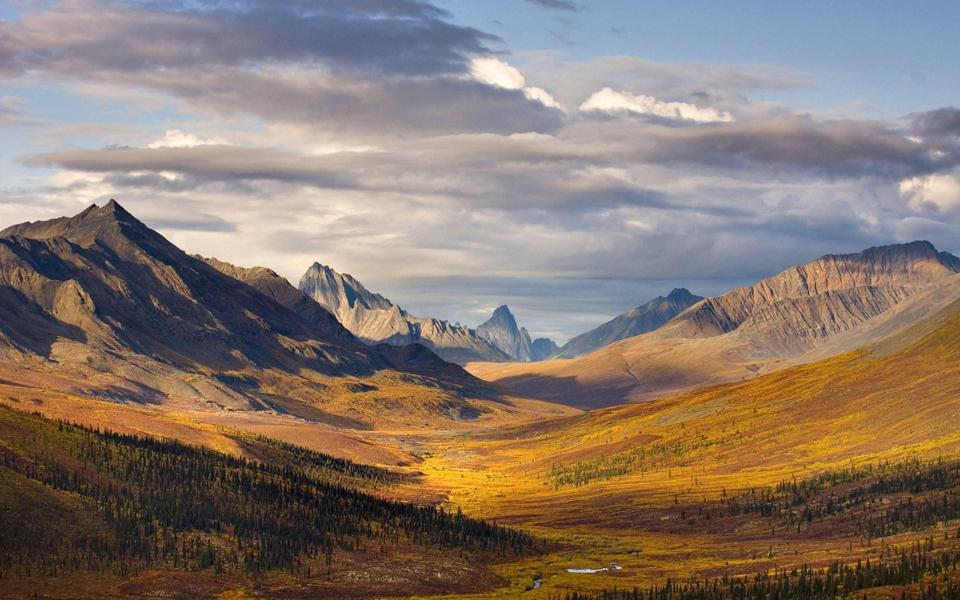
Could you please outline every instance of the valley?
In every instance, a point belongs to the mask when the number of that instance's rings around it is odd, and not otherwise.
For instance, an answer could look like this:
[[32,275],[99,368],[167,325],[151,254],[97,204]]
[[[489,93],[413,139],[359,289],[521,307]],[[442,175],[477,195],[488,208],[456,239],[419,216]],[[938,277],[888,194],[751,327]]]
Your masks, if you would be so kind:
[[[658,326],[573,359],[457,365],[440,359],[427,347],[360,340],[310,296],[267,268],[245,268],[185,254],[113,202],[69,218],[14,227],[0,235],[5,307],[0,375],[0,515],[7,545],[0,546],[0,585],[6,598],[131,597],[560,598],[722,598],[789,590],[792,597],[955,598],[960,540],[960,279],[954,259],[924,244],[893,246],[821,261],[721,297],[649,305],[676,314]],[[523,377],[553,377],[555,388],[524,387]],[[608,375],[620,369],[631,374],[629,387]]]

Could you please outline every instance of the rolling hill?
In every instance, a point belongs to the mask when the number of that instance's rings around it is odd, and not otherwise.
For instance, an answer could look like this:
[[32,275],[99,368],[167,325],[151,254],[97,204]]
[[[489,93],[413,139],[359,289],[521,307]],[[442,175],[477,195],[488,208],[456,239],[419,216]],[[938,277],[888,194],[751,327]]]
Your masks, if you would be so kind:
[[[720,598],[745,596],[708,589],[713,595],[699,595],[696,585],[765,584],[777,579],[780,589],[757,597],[851,597],[839,592],[786,591],[792,586],[850,568],[903,564],[911,549],[925,548],[932,559],[954,561],[960,548],[960,434],[955,425],[960,412],[960,300],[955,299],[939,309],[859,349],[765,374],[750,380],[707,387],[669,397],[471,435],[455,445],[438,441],[424,471],[435,485],[449,485],[451,500],[469,513],[545,533],[552,540],[578,548],[559,551],[519,573],[536,574],[546,593],[588,598]],[[839,584],[868,598],[941,598],[957,574],[919,568],[884,580],[847,579]],[[666,580],[689,585],[688,595],[664,590]],[[629,595],[631,586],[639,586],[638,596]]]

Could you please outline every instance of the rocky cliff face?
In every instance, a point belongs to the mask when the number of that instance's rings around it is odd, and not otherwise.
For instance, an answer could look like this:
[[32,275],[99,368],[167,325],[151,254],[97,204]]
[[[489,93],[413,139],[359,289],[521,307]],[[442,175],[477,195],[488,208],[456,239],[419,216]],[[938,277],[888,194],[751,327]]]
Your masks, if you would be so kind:
[[460,363],[472,361],[502,361],[511,359],[469,328],[442,320],[411,315],[381,295],[371,292],[352,276],[339,273],[327,266],[315,262],[300,280],[299,289],[305,294],[333,313],[344,326],[358,337],[368,343],[383,343],[400,346],[419,342],[447,360]]
[[506,354],[513,360],[524,362],[539,361],[548,358],[557,348],[555,343],[547,338],[539,338],[534,342],[525,327],[519,327],[513,314],[506,305],[500,305],[494,312],[491,318],[477,327],[477,334],[488,341]]
[[960,261],[950,254],[938,252],[929,242],[919,242],[871,248],[859,253],[843,255],[828,255],[810,263],[793,267],[775,276],[717,297],[704,300],[671,323],[671,332],[684,337],[707,337],[737,331],[756,338],[772,349],[808,346],[817,341],[849,330],[889,309],[917,291],[944,277],[960,271]]
[[555,353],[556,358],[573,358],[586,354],[617,341],[656,330],[691,306],[704,299],[682,288],[672,290],[667,296],[661,296],[622,314],[592,330],[573,338]]

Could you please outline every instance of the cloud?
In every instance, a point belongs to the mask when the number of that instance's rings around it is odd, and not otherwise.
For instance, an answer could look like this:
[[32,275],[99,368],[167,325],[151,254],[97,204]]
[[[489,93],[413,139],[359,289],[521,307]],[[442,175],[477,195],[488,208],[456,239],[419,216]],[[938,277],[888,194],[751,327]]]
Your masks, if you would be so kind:
[[490,57],[481,57],[473,60],[470,66],[471,75],[477,80],[487,84],[508,89],[522,89],[526,83],[525,78],[518,69],[498,59]]
[[334,68],[411,75],[431,75],[463,72],[471,56],[486,53],[497,38],[478,30],[449,23],[446,13],[425,2],[328,0],[324,2],[250,0],[239,2],[159,2],[128,4],[106,0],[68,0],[54,3],[50,8],[28,12],[15,21],[0,22],[0,71],[11,73],[40,70],[83,76],[98,71],[116,72],[242,65],[252,61],[318,61]]
[[[0,24],[0,75],[34,95],[56,94],[78,119],[20,129],[8,145],[0,192],[0,216],[6,223],[77,213],[84,205],[114,197],[185,249],[247,265],[262,264],[294,280],[316,259],[351,273],[407,308],[475,324],[481,308],[508,302],[536,334],[570,335],[682,284],[699,293],[720,292],[823,254],[924,237],[952,252],[957,248],[960,112],[952,106],[893,119],[831,118],[753,99],[757,92],[784,91],[811,84],[806,75],[772,66],[655,61],[627,55],[577,61],[557,52],[506,53],[497,38],[461,25],[434,4],[412,0],[170,1],[65,0],[26,3],[22,18]],[[0,120],[23,118],[24,102],[0,100]]]
[[14,127],[15,126],[34,125],[38,124],[38,120],[28,115],[25,109],[25,103],[21,98],[10,96],[0,96],[0,126]]
[[728,112],[720,111],[711,107],[702,108],[690,103],[680,102],[665,102],[648,95],[635,95],[629,92],[614,90],[606,86],[592,95],[580,105],[579,110],[583,112],[600,112],[612,115],[622,115],[626,114],[643,115],[675,120],[692,121],[700,123],[725,122],[730,122],[734,119]]
[[934,174],[906,179],[900,182],[898,187],[900,195],[907,200],[910,207],[917,212],[925,212],[930,210],[943,213],[954,212],[960,210],[960,173],[950,173]]
[[144,183],[158,183],[156,178],[141,179],[145,172],[163,176],[167,180],[177,181],[176,177],[163,175],[168,173],[191,176],[193,184],[212,181],[263,180],[304,183],[323,188],[336,189],[360,187],[359,183],[336,167],[325,166],[325,161],[314,157],[307,157],[288,152],[213,145],[155,147],[147,149],[135,148],[108,148],[100,150],[73,150],[36,155],[25,160],[26,164],[34,166],[55,166],[72,171],[95,173],[127,174],[130,179],[114,181],[138,186]]
[[40,4],[14,21],[0,21],[0,75],[42,77],[75,83],[88,92],[116,95],[119,90],[154,90],[184,101],[184,110],[207,110],[228,116],[244,113],[273,121],[306,122],[379,135],[384,133],[484,131],[545,131],[559,126],[558,105],[544,89],[505,86],[469,78],[473,59],[488,55],[497,38],[481,31],[451,23],[447,13],[426,2],[381,0],[309,2],[159,2],[126,4],[107,0],[65,0],[48,5]]
[[819,121],[807,116],[785,116],[767,120],[742,123],[726,123],[708,127],[662,129],[655,134],[646,158],[663,162],[682,161],[742,168],[747,165],[776,165],[786,170],[811,170],[836,176],[870,176],[886,180],[903,178],[909,175],[932,173],[956,165],[957,156],[938,153],[934,148],[911,139],[910,131],[880,121],[850,120]]
[[187,133],[178,129],[165,130],[164,136],[148,144],[148,148],[152,149],[165,148],[187,148],[206,145],[221,145],[226,143],[221,139],[209,139],[201,138],[193,134]]
[[526,98],[540,103],[546,107],[564,111],[562,105],[548,92],[540,87],[526,86],[526,79],[520,71],[508,63],[492,57],[477,57],[471,62],[470,71],[473,78],[485,84],[510,90],[521,90]]

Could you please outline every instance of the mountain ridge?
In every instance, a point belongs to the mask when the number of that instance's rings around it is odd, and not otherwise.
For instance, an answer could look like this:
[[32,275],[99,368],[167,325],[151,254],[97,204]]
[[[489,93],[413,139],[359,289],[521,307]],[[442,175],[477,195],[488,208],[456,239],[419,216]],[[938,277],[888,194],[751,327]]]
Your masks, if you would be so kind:
[[625,312],[589,331],[574,337],[559,349],[551,358],[573,358],[586,354],[617,341],[652,331],[665,324],[691,306],[705,298],[692,294],[685,288],[675,288],[666,296],[659,296],[635,308]]
[[652,399],[702,386],[753,378],[759,374],[801,361],[805,355],[848,347],[847,337],[865,345],[892,327],[906,326],[960,295],[957,272],[960,265],[953,255],[937,251],[928,241],[871,248],[859,253],[825,256],[804,265],[796,265],[760,282],[700,301],[654,331],[614,343],[577,358],[521,365],[470,364],[469,371],[516,393],[586,408]]
[[373,344],[382,343],[397,345],[420,343],[429,348],[447,360],[459,363],[477,360],[505,361],[511,358],[481,337],[472,329],[440,319],[413,316],[381,295],[370,291],[349,274],[342,274],[328,266],[315,262],[301,278],[298,288],[308,296],[332,312],[344,326],[364,342]]

